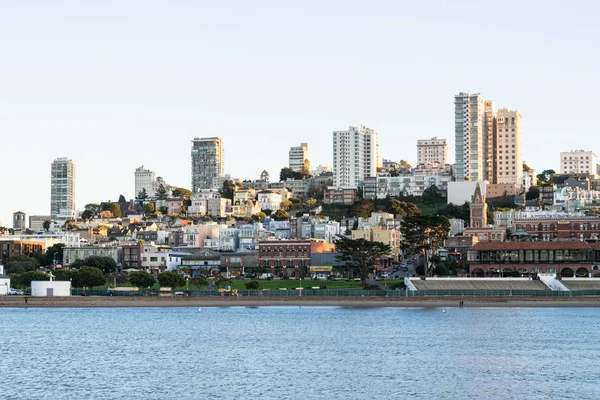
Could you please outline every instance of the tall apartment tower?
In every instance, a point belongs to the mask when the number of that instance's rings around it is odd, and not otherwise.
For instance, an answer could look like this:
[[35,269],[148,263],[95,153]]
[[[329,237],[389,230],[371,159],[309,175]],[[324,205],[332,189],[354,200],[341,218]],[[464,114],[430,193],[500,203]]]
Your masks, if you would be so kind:
[[55,159],[51,166],[51,215],[52,219],[66,219],[75,217],[75,180],[76,170],[75,165],[71,159],[65,157]]
[[494,161],[495,147],[495,117],[494,119],[495,106],[493,100],[484,100],[483,136],[482,140],[483,146],[483,180],[490,182],[495,182],[495,165]]
[[378,149],[378,136],[377,132],[363,125],[359,127],[350,126],[347,131],[333,131],[333,183],[336,188],[358,188],[366,176],[376,176],[377,170],[377,166],[380,161]]
[[135,173],[135,192],[134,194],[137,199],[139,193],[145,188],[148,197],[154,197],[155,193],[154,186],[156,181],[155,174],[153,171],[144,168],[143,164],[141,167],[136,168]]
[[496,114],[495,158],[495,165],[496,167],[494,183],[503,184],[514,184],[519,188],[523,186],[523,168],[522,145],[522,118],[518,111],[509,110],[504,108],[499,110]]
[[583,174],[585,173],[593,175],[597,175],[597,156],[593,151],[577,150],[564,152],[560,152],[560,173],[565,174],[578,173]]
[[455,175],[457,181],[481,181],[484,177],[484,143],[484,137],[485,103],[483,97],[479,94],[472,94],[462,92],[455,96]]
[[305,166],[309,172],[311,167],[311,162],[312,156],[310,148],[307,143],[301,143],[301,146],[295,146],[290,148],[289,153],[289,168],[297,172],[301,172]]
[[449,164],[448,147],[445,139],[439,139],[436,137],[424,140],[417,140],[417,164],[438,163],[443,166],[444,165]]
[[224,153],[223,142],[220,137],[213,137],[209,138],[195,138],[192,140],[191,155],[192,192],[196,192],[200,189],[208,189],[212,188],[213,178],[220,176],[224,173]]

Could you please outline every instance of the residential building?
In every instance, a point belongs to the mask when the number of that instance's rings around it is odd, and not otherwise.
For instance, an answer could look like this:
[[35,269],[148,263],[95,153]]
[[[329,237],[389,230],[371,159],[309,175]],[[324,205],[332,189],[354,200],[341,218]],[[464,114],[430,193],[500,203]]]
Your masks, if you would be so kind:
[[352,230],[352,240],[360,239],[364,239],[368,241],[378,242],[389,245],[391,249],[391,256],[397,256],[400,252],[401,234],[399,230],[393,228],[391,229],[385,226],[380,226],[374,225],[370,229],[362,230]]
[[333,180],[333,184],[335,188],[358,188],[366,176],[375,176],[379,162],[380,162],[378,150],[378,137],[377,132],[363,125],[359,127],[350,126],[347,131],[333,131],[333,171],[334,175]]
[[75,180],[76,170],[75,165],[71,159],[65,158],[57,158],[52,162],[51,169],[51,205],[50,207],[52,220],[65,220],[72,219],[76,216],[75,207],[76,193]]
[[238,250],[239,246],[239,228],[225,228],[220,230],[219,234],[219,238],[218,251],[225,251],[234,252]]
[[262,210],[267,210],[275,211],[281,208],[282,198],[281,194],[276,191],[272,190],[266,190],[258,192],[257,196],[257,200],[260,205]]
[[26,228],[26,215],[24,212],[18,211],[14,213],[13,214],[13,228],[15,231],[19,230],[25,230]]
[[190,199],[191,203],[188,208],[187,215],[191,217],[199,217],[207,215],[208,211],[208,205],[207,203],[209,199],[220,199],[221,195],[218,190],[214,189],[200,189],[193,193]]
[[122,265],[122,247],[104,246],[83,246],[74,248],[68,247],[63,248],[63,265],[68,266],[77,260],[84,260],[89,257],[93,256],[110,257],[116,262],[118,266]]
[[486,125],[486,117],[484,99],[480,94],[475,94],[462,92],[455,96],[455,175],[457,181],[479,181],[484,180],[484,161],[488,158],[483,149],[484,141],[484,135],[487,136]]
[[273,274],[279,276],[299,276],[299,268],[311,267],[311,240],[295,240],[261,240],[258,244],[258,263],[259,267],[267,268]]
[[334,243],[340,233],[340,226],[339,222],[330,220],[326,217],[312,216],[305,214],[300,217],[290,217],[291,238],[314,239],[322,240],[328,243]]
[[531,217],[530,218],[524,217],[514,218],[513,225],[515,231],[524,231],[532,238],[543,241],[568,240],[578,239],[579,240],[596,240],[600,239],[600,217],[596,216],[568,215],[562,215],[558,215]]
[[300,172],[304,169],[310,172],[311,164],[311,159],[312,157],[310,148],[307,143],[301,143],[301,146],[295,146],[290,148],[289,153],[289,168],[296,172]]
[[486,184],[486,197],[491,199],[492,198],[507,196],[515,196],[521,192],[520,187],[513,183],[509,184],[503,184],[497,183],[499,184]]
[[232,203],[230,199],[224,198],[212,198],[207,200],[207,211],[208,215],[222,218],[227,217],[232,214]]
[[[442,166],[450,163],[449,158],[448,147],[445,139],[441,139],[434,137],[430,139],[420,140],[417,141],[417,164],[439,163]],[[384,166],[385,168],[385,161]]]
[[133,244],[124,244],[122,247],[122,269],[140,269],[142,266],[142,259],[141,255],[143,246],[139,243]]
[[449,164],[442,167],[436,164],[422,164],[404,174],[393,176],[388,172],[379,172],[376,177],[366,177],[363,186],[363,198],[371,200],[376,199],[383,199],[390,196],[395,197],[405,195],[422,196],[423,192],[432,186],[436,186],[440,191],[447,192],[448,185],[452,180],[452,168]]
[[196,192],[199,189],[208,189],[212,188],[213,182],[213,178],[223,175],[224,171],[224,153],[223,142],[220,137],[213,137],[209,138],[196,138],[192,140],[191,157],[192,192]]
[[560,154],[560,174],[588,174],[595,176],[597,172],[597,156],[593,151],[577,150],[562,152]]
[[181,198],[170,198],[168,199],[167,200],[167,214],[170,215],[180,215],[181,213],[181,208],[183,205],[185,201],[185,199]]
[[33,216],[29,216],[29,229],[33,230],[33,231],[37,232],[43,229],[44,222],[47,221],[51,221],[51,216],[49,215],[31,215]]
[[324,174],[328,174],[333,172],[332,167],[324,165],[319,165],[312,171],[312,175],[314,176],[318,176]]
[[345,204],[349,205],[354,204],[357,200],[357,188],[344,188],[328,187],[324,192],[324,204]]
[[29,240],[13,237],[8,237],[6,238],[0,238],[0,265],[7,265],[9,258],[24,255],[29,256],[33,254],[45,254],[46,250],[46,240]]
[[518,111],[514,111],[503,108],[496,113],[496,132],[495,149],[493,154],[495,169],[495,177],[491,182],[501,184],[512,184],[520,189],[523,184],[522,132],[522,118]]
[[308,197],[311,187],[311,181],[313,181],[313,178],[307,179],[290,179],[292,178],[286,180],[286,189],[292,192],[293,196],[300,198],[304,198]]
[[148,169],[145,169],[143,165],[135,169],[135,190],[134,194],[137,199],[140,193],[145,190],[148,198],[152,198],[156,197],[156,192],[158,188],[159,183],[158,183],[154,172]]

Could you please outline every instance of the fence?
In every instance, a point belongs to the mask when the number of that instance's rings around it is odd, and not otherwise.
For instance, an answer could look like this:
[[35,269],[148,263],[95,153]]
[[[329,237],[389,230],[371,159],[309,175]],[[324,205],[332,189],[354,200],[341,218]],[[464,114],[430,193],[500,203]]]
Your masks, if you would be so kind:
[[[277,298],[288,297],[407,297],[546,297],[551,298],[595,296],[600,296],[600,290],[553,291],[545,290],[422,290],[416,291],[396,290],[372,290],[350,289],[306,289],[302,290],[239,290],[238,295],[244,297],[273,297]],[[159,297],[159,291],[116,291],[73,289],[72,295],[127,297]],[[196,290],[186,292],[173,292],[172,296],[207,297],[215,297],[228,296],[228,294],[222,294],[215,290]]]

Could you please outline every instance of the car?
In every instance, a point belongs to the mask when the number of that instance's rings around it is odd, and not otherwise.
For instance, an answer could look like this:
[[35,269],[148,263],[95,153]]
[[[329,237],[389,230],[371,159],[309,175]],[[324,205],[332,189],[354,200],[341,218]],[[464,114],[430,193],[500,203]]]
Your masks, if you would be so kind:
[[23,290],[14,288],[10,288],[8,292],[8,295],[23,295]]
[[271,279],[273,278],[273,274],[269,273],[263,273],[257,278],[262,280],[267,279]]

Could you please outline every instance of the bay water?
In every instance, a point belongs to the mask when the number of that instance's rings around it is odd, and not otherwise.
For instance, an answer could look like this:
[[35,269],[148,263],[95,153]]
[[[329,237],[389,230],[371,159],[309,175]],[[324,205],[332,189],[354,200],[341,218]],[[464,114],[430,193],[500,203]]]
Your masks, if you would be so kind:
[[600,349],[596,339],[600,333],[600,308],[360,308],[302,307],[139,308],[51,309],[0,309],[0,399],[389,399],[600,399]]

